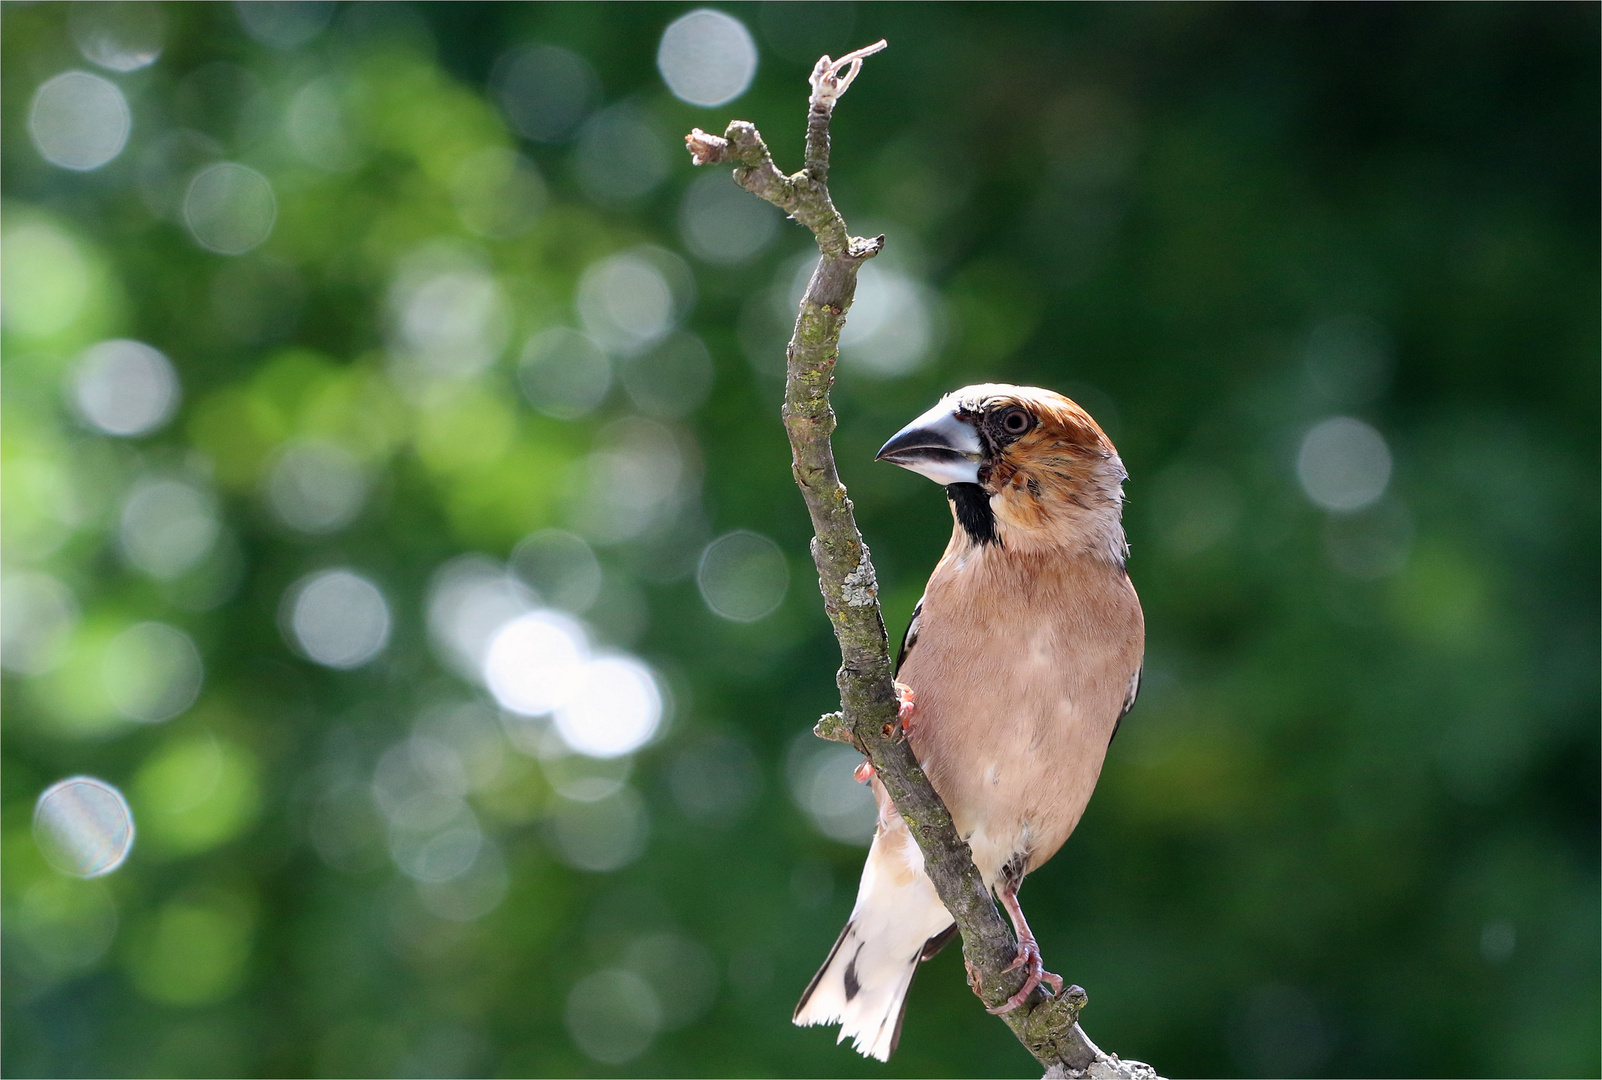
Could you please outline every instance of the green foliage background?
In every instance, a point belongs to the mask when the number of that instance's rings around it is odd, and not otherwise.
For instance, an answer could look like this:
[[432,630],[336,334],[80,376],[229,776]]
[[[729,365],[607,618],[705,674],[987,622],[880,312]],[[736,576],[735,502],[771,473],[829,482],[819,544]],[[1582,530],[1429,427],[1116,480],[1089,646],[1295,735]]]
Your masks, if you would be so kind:
[[[341,9],[309,43],[278,51],[248,37],[232,4],[166,6],[166,49],[152,67],[110,77],[133,105],[130,146],[105,168],[76,174],[43,161],[28,135],[28,103],[46,78],[87,64],[74,48],[69,4],[4,6],[4,536],[7,573],[44,570],[69,585],[81,615],[52,669],[4,681],[4,1073],[16,1075],[1028,1075],[1033,1063],[966,990],[955,950],[929,964],[914,987],[900,1051],[886,1068],[788,1023],[792,1003],[849,912],[863,850],[820,834],[792,791],[804,731],[834,703],[835,648],[811,582],[805,521],[777,417],[783,327],[770,310],[810,239],[792,223],[748,263],[722,267],[687,253],[679,206],[697,176],[677,142],[690,127],[756,121],[785,168],[799,164],[808,58],[888,37],[841,108],[834,129],[836,199],[857,233],[888,233],[887,265],[928,287],[941,336],[921,368],[887,379],[846,362],[836,389],[838,457],[878,563],[891,633],[899,632],[949,531],[940,492],[871,458],[878,443],[949,388],[990,379],[1069,391],[1104,421],[1130,468],[1128,526],[1150,637],[1146,684],[1079,832],[1023,893],[1050,967],[1090,990],[1086,1027],[1103,1046],[1180,1075],[1596,1075],[1598,1071],[1598,19],[1595,5],[718,5],[750,27],[762,52],[755,83],[731,105],[698,109],[672,97],[654,66],[660,34],[685,5],[452,4]],[[715,364],[711,395],[679,428],[704,463],[696,527],[598,548],[613,600],[588,615],[597,635],[651,662],[675,702],[670,727],[632,763],[650,827],[643,855],[613,873],[571,869],[551,844],[551,767],[506,746],[470,803],[509,869],[506,899],[465,923],[434,916],[391,861],[365,789],[377,762],[431,704],[488,699],[435,658],[425,626],[429,575],[462,552],[504,559],[526,533],[575,523],[591,449],[632,406],[617,387],[597,414],[565,422],[532,410],[514,379],[521,343],[540,328],[576,324],[575,283],[593,261],[645,242],[678,252],[695,274],[692,329]],[[485,374],[431,397],[404,394],[386,361],[389,286],[406,254],[444,236],[477,253],[510,302],[511,342]],[[489,76],[505,50],[534,42],[570,48],[595,68],[602,105],[637,109],[669,163],[659,184],[621,204],[587,194],[574,143],[519,140],[499,111]],[[273,182],[278,220],[266,244],[237,258],[207,252],[141,196],[141,161],[176,130],[197,130]],[[572,988],[593,970],[629,970],[643,936],[671,931],[700,967],[653,976],[658,1003],[703,992],[684,1020],[622,1064],[593,1061],[569,1037]],[[117,555],[118,506],[137,476],[176,471],[217,492],[231,548],[186,579],[153,581]],[[62,388],[83,348],[112,336],[142,339],[172,358],[184,386],[176,420],[139,440],[99,436],[75,421]],[[354,566],[385,589],[395,629],[381,658],[349,672],[299,659],[278,630],[283,591],[308,570]],[[127,865],[83,883],[48,868],[29,831],[40,790],[82,772],[126,791],[141,831]],[[151,618],[182,628],[198,643],[207,677],[195,707],[160,726],[116,720],[102,682],[105,641]],[[374,494],[348,528],[309,539],[275,521],[261,488],[279,446],[308,433],[341,441],[367,468]],[[1319,510],[1298,485],[1297,446],[1315,422],[1354,414],[1384,433],[1396,465],[1381,509],[1351,518]],[[792,584],[778,612],[746,625],[711,614],[692,573],[705,541],[742,527],[773,537],[787,554]],[[460,162],[482,147],[516,148],[545,179],[544,211],[517,236],[475,236],[452,193]],[[1368,326],[1395,371],[1367,401],[1334,401],[1309,373],[1322,331]],[[297,90],[324,76],[337,88],[353,158],[342,172],[296,154],[282,125]],[[352,857],[332,866],[312,837],[325,800],[346,799]],[[1386,566],[1354,577],[1340,563],[1370,529],[1389,545]],[[720,818],[686,812],[685,784],[734,784]],[[693,770],[714,735],[730,770]]]

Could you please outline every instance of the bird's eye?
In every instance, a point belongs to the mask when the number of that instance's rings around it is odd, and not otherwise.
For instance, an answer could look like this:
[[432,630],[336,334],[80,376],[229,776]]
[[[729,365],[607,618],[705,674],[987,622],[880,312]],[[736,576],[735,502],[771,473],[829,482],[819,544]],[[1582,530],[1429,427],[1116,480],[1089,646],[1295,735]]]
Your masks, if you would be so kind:
[[1024,410],[1019,408],[1011,408],[1002,417],[1002,428],[1010,435],[1021,435],[1030,428],[1030,418]]

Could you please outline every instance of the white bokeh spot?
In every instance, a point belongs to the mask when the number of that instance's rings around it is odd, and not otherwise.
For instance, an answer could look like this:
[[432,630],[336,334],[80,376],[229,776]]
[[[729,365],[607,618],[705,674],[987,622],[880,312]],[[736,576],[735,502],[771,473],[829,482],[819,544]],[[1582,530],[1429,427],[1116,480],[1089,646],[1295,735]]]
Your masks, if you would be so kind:
[[142,435],[163,427],[177,410],[182,388],[172,364],[163,353],[144,343],[127,339],[112,339],[92,346],[78,359],[71,382],[73,404],[85,423],[106,434],[125,437]]
[[637,203],[666,179],[675,164],[668,142],[657,125],[633,104],[623,102],[600,111],[587,119],[580,130],[574,161],[574,171],[581,187],[590,198],[608,207],[623,207]]
[[117,157],[127,144],[133,122],[127,99],[118,87],[103,77],[80,71],[68,71],[54,77],[42,84],[34,94],[28,113],[28,129],[36,148],[46,160],[60,167],[75,171],[91,171],[105,165]]
[[639,974],[625,969],[609,968],[588,975],[573,987],[566,1004],[565,1021],[571,1039],[584,1054],[604,1065],[616,1066],[634,1059],[647,1050],[663,1026],[662,1006],[657,994]]
[[244,254],[265,242],[271,234],[277,218],[277,203],[271,182],[259,171],[236,162],[219,162],[200,170],[189,183],[183,202],[183,219],[191,235],[198,244],[215,253],[233,256]]
[[501,626],[491,641],[484,664],[484,682],[502,708],[527,716],[543,715],[563,706],[583,689],[590,646],[581,624],[558,612],[539,610],[518,617]]
[[277,516],[288,526],[300,532],[315,535],[332,533],[348,525],[360,513],[367,494],[367,481],[360,463],[347,451],[336,444],[322,440],[308,439],[295,442],[286,447],[269,473],[266,486],[269,501]]
[[380,654],[388,643],[391,627],[390,609],[381,591],[372,581],[350,570],[341,568],[318,572],[301,580],[287,592],[287,631],[293,645],[310,660],[335,669],[351,669],[367,663]]
[[612,384],[612,366],[607,354],[588,335],[563,327],[552,327],[537,334],[525,345],[518,369],[519,384],[531,405],[541,412],[559,419],[570,420],[589,414],[602,404]]
[[463,678],[476,683],[484,678],[484,665],[496,634],[510,621],[535,609],[536,597],[498,562],[481,555],[462,555],[440,566],[431,580],[428,602],[428,623],[431,642],[443,663]]
[[212,494],[184,481],[161,477],[143,477],[135,481],[123,503],[120,516],[119,541],[124,560],[151,577],[163,580],[175,579],[201,563],[214,548],[221,531],[216,500]]
[[705,603],[717,615],[735,622],[754,622],[776,611],[786,595],[789,582],[788,564],[781,549],[769,538],[748,530],[737,530],[711,542],[704,550],[697,571],[697,583]]
[[777,235],[783,215],[777,208],[730,182],[720,169],[694,179],[686,190],[679,212],[680,234],[691,253],[704,261],[724,265],[734,265],[749,261],[766,248]]
[[755,40],[741,21],[720,11],[702,7],[668,24],[660,41],[657,57],[658,69],[672,93],[687,103],[708,107],[726,104],[743,94],[749,86],[756,71],[758,56]]
[[158,4],[124,1],[73,5],[68,19],[71,36],[86,60],[108,70],[125,73],[147,67],[159,58],[163,50],[166,34],[165,13]]
[[288,51],[302,46],[323,32],[333,18],[336,6],[333,0],[235,0],[235,10],[242,27],[251,38],[272,48]]
[[475,377],[495,362],[507,344],[511,327],[511,315],[505,293],[477,255],[445,244],[428,245],[406,258],[389,294],[393,356],[405,370],[428,377],[457,379]]
[[1393,461],[1384,437],[1372,426],[1356,418],[1340,416],[1323,421],[1311,429],[1302,441],[1297,460],[1297,472],[1305,493],[1316,504],[1331,511],[1348,512],[1360,509],[1376,501],[1385,491],[1392,473]]
[[77,626],[80,614],[76,599],[67,585],[54,576],[36,571],[6,574],[0,581],[0,663],[6,670],[26,675],[37,675],[56,668],[65,660],[72,632]]
[[679,258],[659,248],[641,247],[609,256],[586,268],[577,286],[576,303],[579,317],[589,335],[607,349],[623,355],[632,355],[667,335],[690,306],[694,276]]
[[108,874],[123,864],[132,848],[135,833],[132,812],[126,799],[116,787],[94,777],[78,776],[63,780],[46,789],[37,800],[33,820],[34,835],[47,860],[59,871],[76,877],[91,878]]
[[648,667],[632,656],[602,656],[585,665],[573,692],[555,711],[555,726],[567,745],[580,754],[598,758],[612,758],[631,753],[647,743],[657,732],[663,713],[663,700],[655,679]]
[[862,759],[861,753],[848,746],[837,744],[820,745],[809,732],[796,740],[791,749],[787,769],[792,795],[819,832],[833,840],[849,844],[866,845],[873,835],[876,818],[875,802],[868,785],[856,782],[854,771]]

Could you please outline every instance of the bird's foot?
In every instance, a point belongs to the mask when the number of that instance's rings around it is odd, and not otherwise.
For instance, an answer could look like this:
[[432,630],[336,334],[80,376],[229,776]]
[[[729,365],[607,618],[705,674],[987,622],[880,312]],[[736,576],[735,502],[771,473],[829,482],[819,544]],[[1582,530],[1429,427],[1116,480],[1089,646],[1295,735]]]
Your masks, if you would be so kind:
[[857,766],[854,772],[854,777],[858,783],[867,783],[872,779],[875,774],[875,769],[871,762],[866,759]]
[[1063,981],[1060,976],[1044,970],[1043,959],[1037,944],[1032,938],[1024,938],[1019,944],[1016,959],[1003,971],[1011,971],[1023,967],[1027,976],[1022,988],[1001,1005],[986,1010],[993,1014],[1001,1014],[1009,1012],[1021,1006],[1040,983],[1047,983],[1054,995],[1062,991]]
[[903,734],[910,735],[915,711],[915,694],[911,687],[898,681],[894,685],[898,700],[898,718]]

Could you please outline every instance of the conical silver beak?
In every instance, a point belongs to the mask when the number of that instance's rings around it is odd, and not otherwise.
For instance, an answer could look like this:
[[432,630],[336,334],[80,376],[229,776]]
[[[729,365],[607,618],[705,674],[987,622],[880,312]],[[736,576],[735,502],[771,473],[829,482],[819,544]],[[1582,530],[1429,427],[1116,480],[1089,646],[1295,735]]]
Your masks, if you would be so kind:
[[942,485],[979,482],[979,464],[983,448],[974,425],[962,419],[943,401],[910,423],[890,439],[877,454],[876,459],[888,461],[925,476]]

